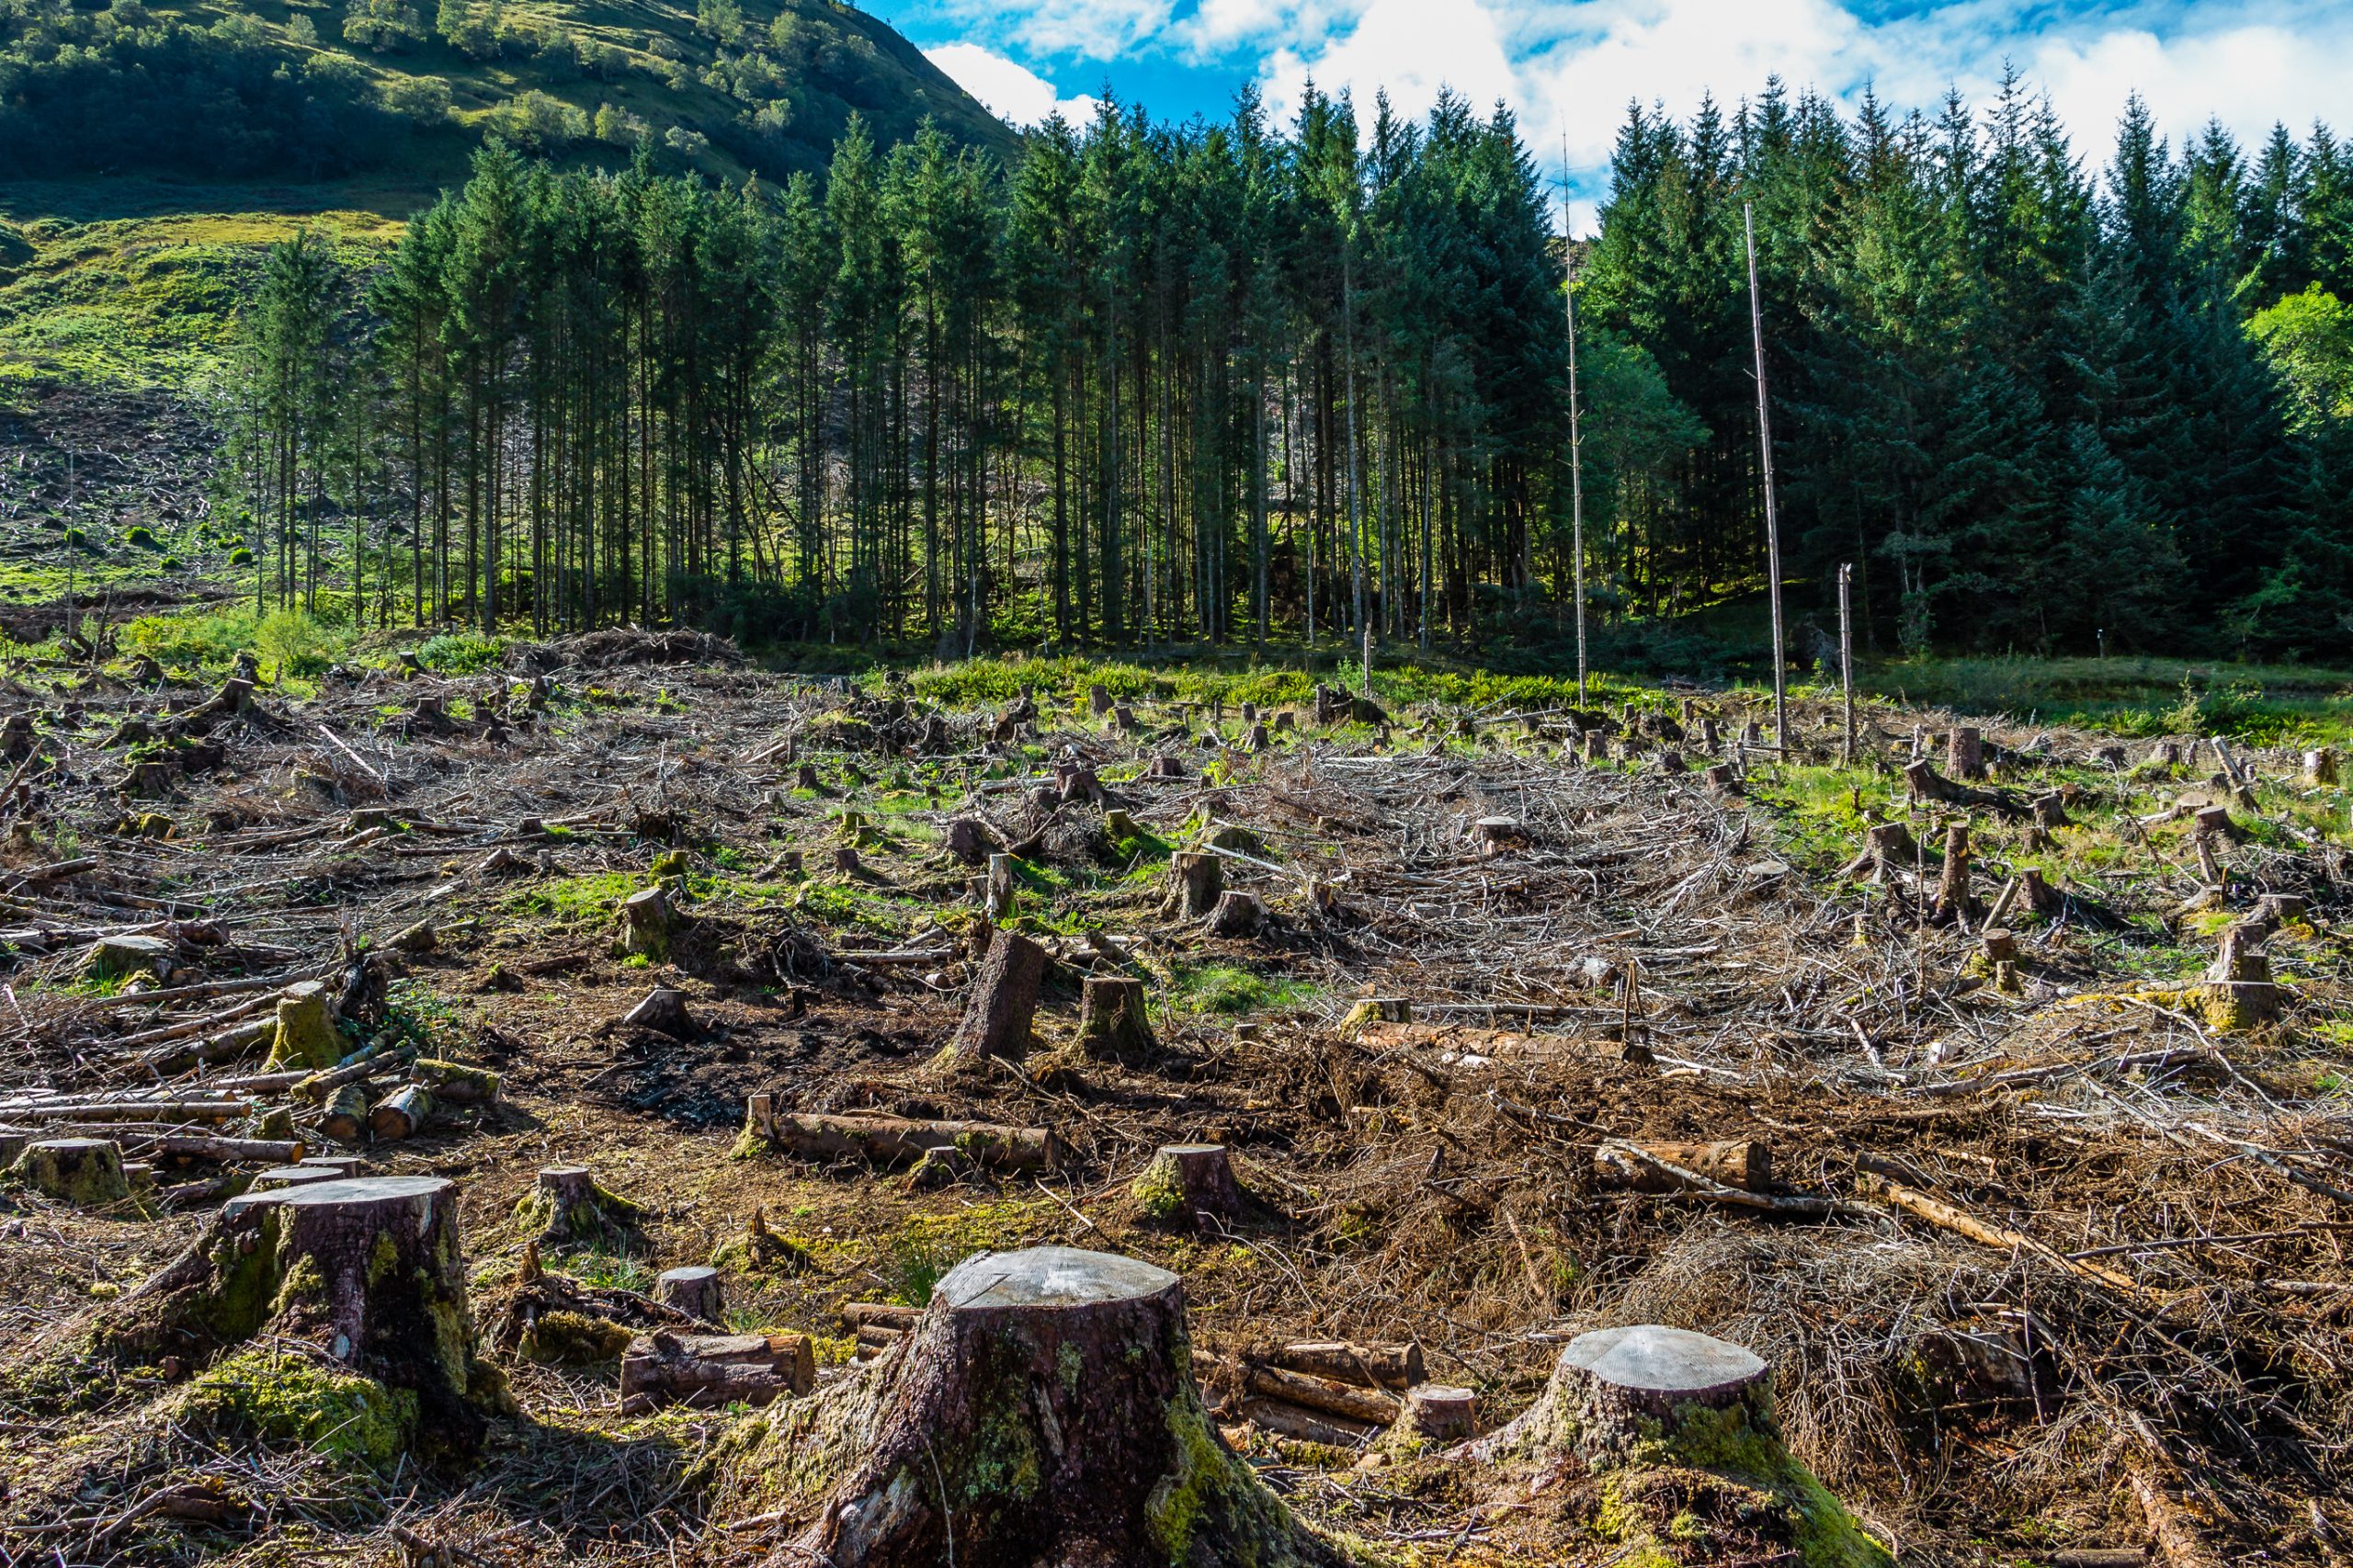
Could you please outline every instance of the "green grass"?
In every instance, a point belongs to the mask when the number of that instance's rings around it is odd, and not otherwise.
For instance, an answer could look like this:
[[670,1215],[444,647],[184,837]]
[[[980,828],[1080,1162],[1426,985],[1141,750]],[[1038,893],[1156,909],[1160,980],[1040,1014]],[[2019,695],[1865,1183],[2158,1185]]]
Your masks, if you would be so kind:
[[2342,744],[2353,739],[2353,671],[2299,665],[2268,665],[2154,658],[2091,658],[1957,657],[1859,665],[1859,684],[1865,691],[1897,701],[1946,706],[1966,713],[2008,716],[2028,723],[2051,723],[2094,729],[2124,737],[2222,733],[2254,744]]
[[1171,1007],[1179,1012],[1236,1016],[1272,1008],[1297,1007],[1311,1005],[1320,994],[1315,986],[1279,977],[1265,977],[1231,965],[1211,964],[1176,969],[1169,998]]

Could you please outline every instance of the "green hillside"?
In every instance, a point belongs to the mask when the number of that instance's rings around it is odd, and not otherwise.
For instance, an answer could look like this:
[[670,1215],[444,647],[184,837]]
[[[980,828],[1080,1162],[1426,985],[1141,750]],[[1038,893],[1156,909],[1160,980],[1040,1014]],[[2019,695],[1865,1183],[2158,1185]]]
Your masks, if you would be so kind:
[[461,177],[468,153],[490,133],[559,160],[614,162],[646,145],[660,165],[732,178],[821,167],[853,112],[864,116],[883,145],[905,138],[927,116],[963,142],[1008,151],[1014,135],[888,26],[833,0],[703,0],[693,9],[646,0],[195,0],[184,4],[120,0],[99,11],[63,0],[19,0],[0,8],[0,181],[139,176],[175,180],[304,182],[392,173],[426,187]]

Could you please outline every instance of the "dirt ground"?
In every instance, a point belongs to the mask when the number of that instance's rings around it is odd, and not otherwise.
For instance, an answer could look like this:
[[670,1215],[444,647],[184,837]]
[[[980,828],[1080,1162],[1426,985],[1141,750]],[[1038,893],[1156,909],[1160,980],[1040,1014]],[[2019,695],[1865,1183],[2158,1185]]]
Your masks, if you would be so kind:
[[[1083,690],[1038,690],[1035,717],[754,668],[706,638],[608,632],[519,650],[504,667],[455,677],[356,665],[222,698],[222,673],[19,664],[0,705],[32,721],[1,767],[2,1121],[65,1128],[64,1103],[248,1097],[256,1120],[113,1120],[152,1184],[113,1208],[75,1207],[15,1185],[0,1230],[0,1354],[35,1369],[202,1233],[240,1168],[140,1151],[176,1132],[266,1133],[261,1049],[193,1062],[188,1047],[257,994],[375,962],[388,985],[352,1040],[495,1070],[499,1098],[350,1150],[369,1170],[458,1182],[473,1306],[518,1402],[472,1461],[359,1474],[300,1442],[222,1445],[155,1436],[156,1410],[191,1369],[119,1368],[0,1382],[9,1453],[0,1562],[767,1562],[793,1521],[730,1517],[701,1462],[736,1412],[620,1413],[613,1362],[557,1365],[496,1344],[535,1226],[516,1213],[543,1165],[581,1165],[641,1211],[625,1230],[544,1264],[616,1301],[763,1226],[786,1244],[724,1273],[733,1327],[808,1334],[828,1378],[856,1352],[845,1302],[919,1303],[971,1252],[1049,1243],[1142,1256],[1183,1275],[1202,1385],[1233,1441],[1302,1513],[1391,1563],[1609,1562],[1622,1556],[1578,1477],[1501,1502],[1446,1466],[1364,1467],[1355,1443],[1308,1442],[1248,1418],[1246,1369],[1302,1339],[1419,1346],[1431,1379],[1476,1390],[1488,1426],[1525,1405],[1575,1333],[1634,1322],[1697,1328],[1753,1348],[1773,1366],[1789,1446],[1905,1562],[2338,1562],[2353,1527],[2344,1460],[2353,1160],[2345,1096],[2344,800],[2293,756],[2239,751],[2211,771],[2189,736],[2173,765],[2102,755],[2109,738],[1983,724],[1993,776],[1973,801],[1919,801],[1903,767],[1953,716],[1873,710],[1846,766],[1835,710],[1806,704],[1788,759],[1737,740],[1755,710],[1720,694],[1622,693],[1605,710],[1257,717],[1148,693],[1098,719]],[[754,1095],[786,1109],[1050,1129],[1063,1151],[1050,1170],[928,1173],[803,1160],[745,1134]],[[944,847],[949,823],[977,815],[1018,858],[994,926],[1042,942],[1055,960],[1026,1057],[941,1062],[972,987],[987,878]],[[1222,1143],[1249,1199],[1240,1220],[1206,1234],[1157,1222],[1131,1189],[1158,1147]],[[1203,846],[1265,911],[1256,933],[1220,937],[1167,908],[1171,854]],[[1758,1189],[1624,1177],[1624,1150],[1748,1140],[1771,1152]],[[1134,976],[1151,998],[1152,1047],[1112,1061],[1074,1043],[1085,976]],[[2259,1017],[2229,1017],[2201,977],[2224,926],[2251,919],[2277,984]],[[125,933],[162,937],[170,972],[140,987],[86,972],[92,946]],[[620,901],[659,886],[680,919],[660,954],[623,951]],[[1909,859],[1840,872],[1872,818],[1911,825]],[[1937,909],[1948,817],[1976,824],[1960,908]],[[693,1021],[682,1036],[621,1021],[655,987],[680,992]],[[1721,1534],[1684,1561],[1765,1561]],[[2014,958],[1984,937],[2006,888]],[[212,1516],[153,1501],[202,1483]],[[2234,822],[2200,843],[2193,812],[2219,803]],[[2068,824],[2038,824],[2023,803],[2048,793]]]

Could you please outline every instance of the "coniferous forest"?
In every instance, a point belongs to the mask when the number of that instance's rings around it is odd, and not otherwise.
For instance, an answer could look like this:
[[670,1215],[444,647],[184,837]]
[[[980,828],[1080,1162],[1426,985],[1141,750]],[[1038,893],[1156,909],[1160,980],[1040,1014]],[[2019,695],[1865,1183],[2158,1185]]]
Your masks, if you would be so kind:
[[[1868,98],[1855,115],[1775,85],[1727,115],[1711,104],[1684,124],[1636,108],[1620,131],[1597,237],[1565,247],[1553,233],[1551,180],[1509,116],[1446,99],[1420,124],[1318,95],[1279,126],[1246,94],[1227,123],[1167,125],[1112,103],[1084,128],[1050,121],[1008,165],[931,129],[886,150],[854,122],[824,175],[722,187],[654,170],[561,171],[495,142],[380,263],[356,267],[323,234],[270,253],[221,398],[262,603],[354,595],[363,620],[555,630],[676,618],[756,638],[975,647],[1402,641],[1485,649],[1560,639],[1569,617],[1580,490],[1587,604],[1605,628],[1706,608],[1758,590],[1766,556],[1743,215],[1753,205],[1783,546],[1795,615],[1829,619],[1838,564],[1854,563],[1859,641],[1872,648],[2343,656],[2353,639],[2353,154],[2323,126],[2245,150],[2218,129],[2172,148],[2136,105],[2096,158],[2016,84],[1990,105],[1901,115]],[[1576,276],[1578,442],[1573,464],[1565,269]]]

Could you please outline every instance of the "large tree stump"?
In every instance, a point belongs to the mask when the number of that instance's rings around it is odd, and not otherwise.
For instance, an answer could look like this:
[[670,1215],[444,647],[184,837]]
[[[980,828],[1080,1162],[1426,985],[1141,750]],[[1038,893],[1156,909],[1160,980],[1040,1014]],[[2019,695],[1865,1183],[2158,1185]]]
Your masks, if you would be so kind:
[[1146,994],[1142,981],[1128,976],[1089,976],[1084,983],[1076,1044],[1085,1054],[1097,1060],[1135,1063],[1150,1060],[1157,1054],[1157,1045],[1151,1028],[1146,1009]]
[[1189,922],[1207,918],[1215,909],[1224,891],[1222,858],[1216,855],[1191,851],[1179,851],[1171,855],[1168,891],[1160,910],[1161,918]]
[[1962,822],[1948,824],[1945,840],[1944,858],[1931,918],[1939,924],[1968,917],[1974,906],[1970,888],[1971,853],[1968,824]]
[[1037,942],[1016,932],[1000,931],[994,937],[960,1026],[947,1051],[951,1060],[972,1063],[991,1055],[1017,1061],[1026,1053],[1049,955]]
[[1973,781],[1985,777],[1984,750],[1981,730],[1971,726],[1957,726],[1948,733],[1947,772],[1954,778]]
[[986,822],[976,816],[962,816],[952,820],[948,825],[944,842],[947,852],[968,866],[980,867],[985,865],[993,855],[1004,851],[1004,841]]
[[99,1207],[127,1201],[131,1195],[119,1142],[89,1137],[38,1141],[26,1146],[7,1173],[50,1199],[76,1207]]
[[301,1069],[318,1071],[336,1066],[346,1052],[346,1041],[338,1029],[326,983],[317,981],[301,981],[289,986],[278,998],[277,1028],[266,1064],[268,1071]]
[[688,1006],[684,993],[669,987],[656,987],[651,991],[622,1017],[621,1022],[630,1027],[648,1029],[679,1040],[694,1040],[700,1032],[700,1028]]
[[228,1203],[183,1255],[131,1293],[100,1310],[88,1330],[90,1348],[111,1358],[153,1362],[169,1354],[192,1367],[261,1334],[305,1340],[369,1380],[415,1394],[414,1428],[403,1437],[434,1449],[469,1449],[480,1440],[485,1411],[513,1408],[500,1375],[476,1357],[476,1331],[466,1291],[455,1186],[445,1178],[386,1176],[333,1181],[244,1196]]
[[150,981],[158,984],[168,983],[178,960],[177,948],[171,941],[157,936],[132,933],[101,937],[86,952],[79,969],[83,978],[98,981]]
[[1212,1233],[1227,1228],[1243,1217],[1242,1197],[1225,1148],[1217,1144],[1165,1144],[1131,1189],[1142,1211],[1152,1219]]
[[1052,1247],[970,1257],[941,1280],[924,1316],[893,1349],[817,1396],[774,1407],[763,1439],[737,1461],[745,1493],[757,1487],[790,1517],[809,1520],[790,1554],[843,1568],[1029,1568],[1032,1565],[1239,1564],[1288,1568],[1340,1562],[1225,1446],[1202,1407],[1191,1373],[1181,1279],[1151,1265],[1114,1256]]
[[514,1214],[526,1227],[538,1226],[537,1243],[547,1251],[597,1245],[619,1248],[632,1241],[642,1210],[634,1203],[599,1186],[586,1166],[544,1166],[539,1173],[534,1189],[518,1201]]

